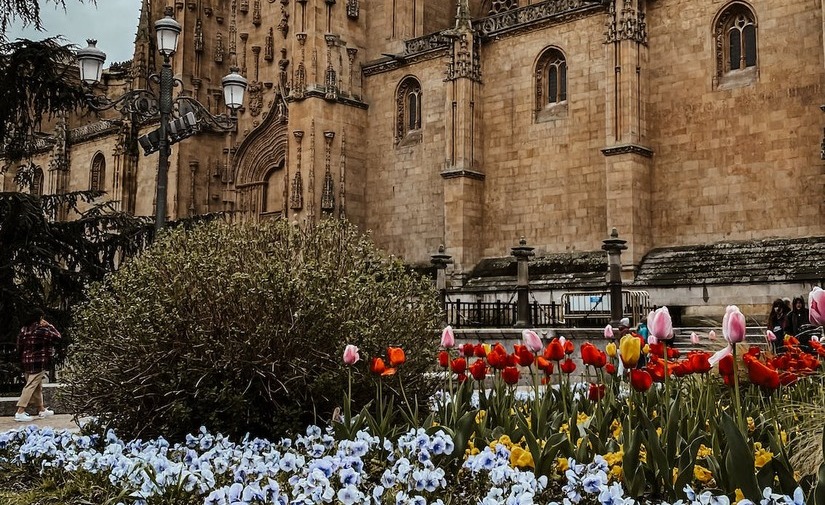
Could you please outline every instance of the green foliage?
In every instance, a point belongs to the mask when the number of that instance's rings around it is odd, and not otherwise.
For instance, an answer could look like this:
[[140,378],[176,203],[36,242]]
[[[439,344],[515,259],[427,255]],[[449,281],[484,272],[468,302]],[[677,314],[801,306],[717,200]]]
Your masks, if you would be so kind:
[[[345,221],[329,220],[305,228],[279,220],[254,224],[209,223],[189,230],[175,230],[162,236],[148,251],[90,290],[89,300],[77,311],[72,366],[66,375],[70,403],[76,412],[95,414],[127,435],[180,437],[204,425],[226,434],[275,436],[328,418],[347,389],[347,372],[341,358],[345,344],[359,345],[362,361],[383,354],[389,344],[407,349],[408,360],[400,369],[408,398],[428,399],[434,386],[423,374],[434,360],[438,304],[430,281],[409,272],[400,261],[382,257],[370,241]],[[352,402],[356,411],[363,409],[375,392],[366,367],[359,363],[353,369]],[[396,397],[395,405],[403,403],[392,381],[386,381],[384,393]]]
[[[0,196],[0,343],[12,344],[20,327],[19,319],[32,307],[45,308],[48,319],[64,333],[64,342],[71,340],[68,331],[71,307],[84,299],[84,289],[91,282],[103,279],[105,274],[113,270],[118,262],[135,254],[144,248],[152,238],[151,221],[115,211],[107,203],[93,204],[94,200],[102,195],[98,192],[78,192],[59,195],[39,196],[14,192],[2,192]],[[7,363],[0,367],[0,382],[7,382],[16,375],[16,369]],[[56,216],[74,214],[78,218],[71,221],[55,221]]]
[[[75,110],[85,103],[84,92],[79,81],[76,66],[70,63],[74,61],[73,46],[61,44],[59,38],[49,38],[39,41],[20,39],[11,42],[0,38],[0,93],[4,97],[0,102],[0,144],[7,162],[23,160],[33,152],[42,119],[52,117],[58,113]],[[9,18],[10,2],[21,11],[21,18],[40,16],[36,9],[25,15],[26,10],[37,5],[37,0],[0,0],[0,25],[4,30]]]

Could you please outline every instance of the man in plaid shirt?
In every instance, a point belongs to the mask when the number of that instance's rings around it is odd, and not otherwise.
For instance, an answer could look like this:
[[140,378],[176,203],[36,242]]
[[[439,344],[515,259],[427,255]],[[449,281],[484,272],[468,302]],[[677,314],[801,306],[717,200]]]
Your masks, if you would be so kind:
[[26,382],[17,405],[16,421],[21,422],[30,421],[34,418],[25,412],[32,399],[38,408],[40,419],[55,414],[45,407],[42,392],[42,383],[46,373],[50,366],[54,350],[54,345],[61,337],[60,333],[49,323],[43,319],[43,311],[36,310],[26,318],[17,339],[17,346]]

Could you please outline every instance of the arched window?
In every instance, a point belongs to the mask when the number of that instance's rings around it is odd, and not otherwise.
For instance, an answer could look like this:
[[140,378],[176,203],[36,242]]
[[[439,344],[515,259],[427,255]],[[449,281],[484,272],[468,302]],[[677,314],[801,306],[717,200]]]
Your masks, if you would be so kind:
[[409,76],[402,80],[397,91],[396,130],[395,135],[397,144],[402,145],[407,145],[420,142],[421,138],[422,116],[422,95],[420,83],[415,77]]
[[44,175],[42,169],[38,166],[34,166],[33,169],[31,183],[30,188],[31,194],[42,196],[43,194]]
[[719,14],[714,25],[714,33],[716,52],[716,69],[717,85],[723,85],[730,84],[734,86],[748,84],[755,80],[757,64],[757,29],[756,17],[749,6],[740,2],[734,2],[725,7]]
[[535,104],[536,120],[540,121],[555,118],[566,115],[567,109],[567,68],[565,55],[558,48],[550,47],[541,54],[537,62],[535,70],[536,91]]
[[89,190],[93,191],[105,191],[105,156],[101,153],[97,153],[93,158],[90,174]]
[[261,189],[261,214],[271,214],[276,213],[280,214],[283,210],[283,174],[282,170],[284,166],[283,159],[279,164],[271,169],[265,177]]

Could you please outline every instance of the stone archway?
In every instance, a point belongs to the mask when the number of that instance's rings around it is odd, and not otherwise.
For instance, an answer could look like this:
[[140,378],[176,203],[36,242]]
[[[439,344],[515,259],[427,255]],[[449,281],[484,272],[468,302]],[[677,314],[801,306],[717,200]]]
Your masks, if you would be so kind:
[[288,192],[288,179],[286,175],[287,133],[287,123],[285,117],[272,111],[264,119],[263,123],[249,134],[240,145],[233,159],[234,175],[236,198],[235,208],[243,219],[256,218],[263,209],[261,199],[267,179],[271,174],[272,170],[280,166],[284,174],[282,190],[284,195],[283,200],[285,208]]

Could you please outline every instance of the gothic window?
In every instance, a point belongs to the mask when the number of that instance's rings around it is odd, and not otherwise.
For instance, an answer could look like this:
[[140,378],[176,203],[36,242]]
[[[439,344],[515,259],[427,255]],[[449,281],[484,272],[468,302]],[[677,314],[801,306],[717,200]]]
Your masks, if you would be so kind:
[[538,59],[535,70],[536,95],[535,100],[535,109],[537,122],[565,116],[567,112],[567,70],[566,59],[561,50],[552,47],[545,50]]
[[105,156],[101,153],[97,153],[93,159],[90,174],[90,178],[89,189],[92,191],[105,191]]
[[757,64],[757,47],[756,18],[753,12],[745,3],[735,2],[730,4],[720,12],[714,25],[714,33],[716,52],[716,85],[725,88],[749,84],[755,80]]
[[283,173],[284,161],[282,160],[279,164],[271,169],[265,177],[261,188],[261,214],[271,215],[276,213],[279,214],[283,211]]
[[38,166],[34,166],[30,186],[30,190],[31,194],[41,196],[43,195],[44,175],[42,169]]
[[422,95],[420,83],[416,78],[409,76],[402,80],[397,90],[396,111],[396,143],[399,145],[408,145],[420,142],[421,138],[422,116]]

